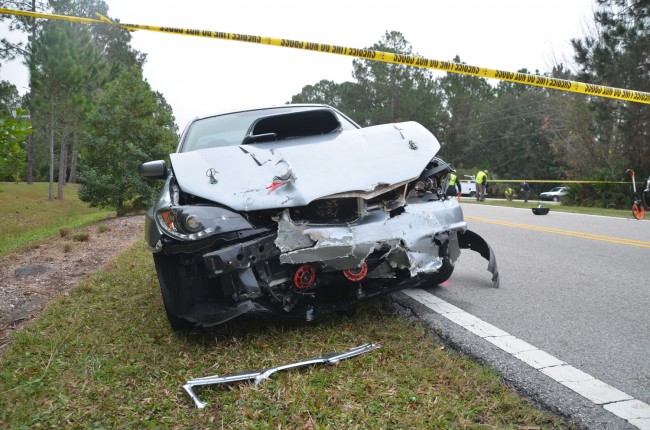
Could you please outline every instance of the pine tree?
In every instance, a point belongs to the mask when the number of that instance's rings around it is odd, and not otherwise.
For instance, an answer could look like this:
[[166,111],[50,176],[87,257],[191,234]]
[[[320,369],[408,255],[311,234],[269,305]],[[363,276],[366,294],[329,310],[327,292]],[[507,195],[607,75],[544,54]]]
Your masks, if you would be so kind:
[[[460,165],[461,161],[468,166],[477,166],[486,160],[490,155],[484,146],[479,143],[483,139],[480,127],[474,127],[473,122],[477,119],[485,105],[494,98],[494,90],[484,78],[448,72],[446,76],[439,79],[439,85],[444,97],[444,104],[449,116],[445,128],[445,132],[441,137],[444,143],[441,154],[445,159],[455,165]],[[452,60],[457,63],[461,63],[461,59],[457,56]],[[473,156],[469,157],[471,149]]]
[[144,162],[164,158],[174,150],[178,138],[171,108],[160,93],[152,91],[148,83],[143,80],[141,72],[137,67],[122,71],[117,79],[111,82],[102,94],[88,117],[88,131],[87,142],[80,161],[79,181],[82,185],[79,190],[79,197],[92,206],[114,208],[119,216],[125,215],[130,208],[139,209],[146,207],[153,199],[158,191],[158,185],[150,181],[143,181],[138,174],[140,165]]
[[[650,92],[650,2],[646,0],[596,0],[599,6],[594,15],[595,28],[593,34],[572,41],[575,53],[575,59],[580,68],[579,79],[586,82],[646,92]],[[589,104],[593,114],[590,124],[595,145],[599,147],[600,158],[594,159],[593,169],[605,169],[617,177],[627,168],[632,167],[640,174],[650,174],[650,106],[638,103],[599,98],[593,98]]]

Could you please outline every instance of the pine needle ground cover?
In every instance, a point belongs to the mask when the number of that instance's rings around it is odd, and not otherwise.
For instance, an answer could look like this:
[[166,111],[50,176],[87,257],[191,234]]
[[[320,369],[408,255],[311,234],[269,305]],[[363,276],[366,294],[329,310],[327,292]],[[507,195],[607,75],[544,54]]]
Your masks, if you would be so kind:
[[[172,332],[166,320],[150,255],[144,244],[140,242],[117,259],[109,269],[86,278],[75,290],[51,303],[40,318],[13,334],[13,341],[0,357],[0,428],[14,429],[31,428],[164,428],[175,429],[200,428],[286,428],[290,429],[449,428],[512,429],[527,428],[559,429],[572,428],[555,417],[534,408],[501,383],[497,374],[439,346],[424,326],[383,310],[380,300],[370,301],[351,317],[338,315],[309,324],[241,318],[212,329],[180,333]],[[368,342],[381,344],[381,348],[333,365],[308,366],[279,372],[257,386],[247,383],[195,388],[207,407],[198,410],[181,387],[187,379],[217,374],[222,375],[277,366],[333,352],[340,352]]]

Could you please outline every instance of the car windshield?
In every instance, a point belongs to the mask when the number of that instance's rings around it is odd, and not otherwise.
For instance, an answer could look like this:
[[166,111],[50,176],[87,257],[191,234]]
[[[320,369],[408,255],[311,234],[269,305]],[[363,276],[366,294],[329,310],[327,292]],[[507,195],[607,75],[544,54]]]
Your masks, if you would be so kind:
[[548,192],[558,192],[563,190],[563,187],[557,187],[552,189]]
[[303,107],[283,107],[237,112],[199,119],[191,123],[180,146],[179,152],[188,152],[200,149],[241,145],[252,124],[256,123],[259,118],[275,115],[287,114],[311,111],[321,111],[325,109],[334,113],[339,122],[342,129],[347,130],[357,129],[359,127],[346,117],[338,112],[322,106]]

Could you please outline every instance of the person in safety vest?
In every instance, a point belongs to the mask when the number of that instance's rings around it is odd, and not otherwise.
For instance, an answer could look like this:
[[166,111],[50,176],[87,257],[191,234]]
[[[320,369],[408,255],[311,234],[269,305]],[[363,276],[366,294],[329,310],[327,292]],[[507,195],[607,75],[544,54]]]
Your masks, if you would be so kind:
[[505,190],[504,194],[507,201],[512,201],[513,199],[513,195],[514,191],[511,187],[507,187]]
[[450,173],[450,178],[448,183],[447,194],[449,196],[460,196],[461,192],[462,192],[461,187],[460,181],[458,179],[454,172]]
[[475,178],[477,191],[476,196],[476,201],[484,201],[486,193],[487,179],[488,170],[483,170],[478,172]]

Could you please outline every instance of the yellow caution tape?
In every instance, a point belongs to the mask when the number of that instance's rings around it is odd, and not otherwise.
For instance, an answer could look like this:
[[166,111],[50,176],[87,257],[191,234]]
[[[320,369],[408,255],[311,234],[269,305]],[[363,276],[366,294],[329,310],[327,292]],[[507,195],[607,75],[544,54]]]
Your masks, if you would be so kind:
[[[105,23],[104,21],[88,18],[67,16],[63,15],[50,14],[46,14],[35,12],[19,10],[15,10],[3,8],[0,8],[0,13],[22,16],[37,18],[49,19],[73,22],[79,22],[88,24],[95,23]],[[96,14],[100,17],[102,15]]]
[[377,61],[476,76],[571,92],[641,103],[650,104],[650,93],[618,88],[590,84],[523,73],[517,73],[474,66],[447,61],[443,61],[414,56],[326,44],[235,33],[183,28],[164,27],[136,24],[123,24],[114,22],[98,14],[101,19],[95,19],[33,12],[0,8],[0,13],[30,17],[93,24],[107,24],[119,27],[129,31],[144,30],[165,33],[245,42],[334,54],[342,55]]

